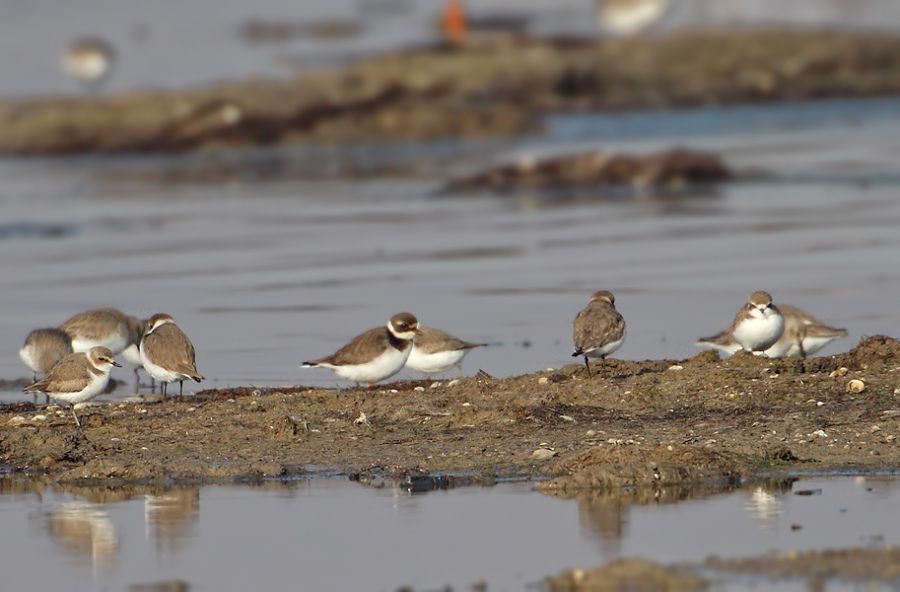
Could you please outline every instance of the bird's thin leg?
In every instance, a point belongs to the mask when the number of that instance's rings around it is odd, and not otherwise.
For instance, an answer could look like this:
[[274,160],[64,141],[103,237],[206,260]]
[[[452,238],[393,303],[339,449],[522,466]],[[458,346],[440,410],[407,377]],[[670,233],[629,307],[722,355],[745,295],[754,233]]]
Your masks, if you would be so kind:
[[135,392],[139,392],[140,388],[139,370],[137,366],[134,367],[135,385]]
[[803,346],[802,340],[800,340],[799,343],[800,355],[802,359],[806,359],[807,355]]
[[50,399],[49,394],[45,393],[45,401],[44,405],[47,406],[51,405],[50,404]]
[[75,418],[76,425],[80,428],[82,427],[78,418],[75,412],[75,406],[74,403],[71,407],[74,420]]
[[180,380],[179,383],[179,397],[182,397],[183,395],[183,380]]
[[585,355],[584,358],[587,371],[589,378],[592,378],[592,372],[591,370],[588,356]]
[[161,381],[160,384],[161,389],[163,398],[167,398],[167,384],[169,383]]

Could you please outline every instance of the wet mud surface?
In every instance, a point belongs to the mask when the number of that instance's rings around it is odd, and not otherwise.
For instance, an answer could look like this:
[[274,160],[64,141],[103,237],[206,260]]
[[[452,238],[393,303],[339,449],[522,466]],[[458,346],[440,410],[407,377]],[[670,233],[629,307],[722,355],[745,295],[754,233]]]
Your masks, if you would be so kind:
[[346,143],[373,140],[421,140],[507,136],[540,129],[543,114],[564,111],[649,108],[895,94],[900,88],[900,38],[884,34],[763,30],[734,30],[711,33],[685,33],[649,39],[639,38],[608,41],[573,39],[490,38],[461,48],[430,47],[374,58],[342,69],[298,74],[292,81],[244,80],[185,90],[135,92],[94,100],[48,98],[0,101],[0,154],[39,154],[179,151],[211,146],[266,145],[300,142]]
[[60,482],[153,483],[253,480],[330,472],[350,474],[364,483],[394,477],[427,486],[434,475],[466,475],[471,482],[516,477],[540,480],[540,489],[561,496],[633,486],[649,486],[650,492],[700,482],[726,484],[754,476],[845,470],[873,471],[892,470],[900,464],[900,448],[895,444],[900,428],[900,343],[888,337],[872,337],[847,353],[827,358],[772,360],[740,354],[722,362],[710,351],[684,361],[609,361],[589,379],[580,365],[500,380],[484,375],[436,384],[426,381],[391,384],[374,390],[290,388],[209,390],[163,401],[103,403],[78,411],[84,428],[77,429],[67,409],[43,409],[24,403],[0,407],[0,459],[16,471],[47,475]]
[[664,566],[641,559],[625,559],[591,570],[571,570],[547,579],[545,587],[552,592],[612,591],[620,590],[684,592],[709,589],[716,581],[727,575],[740,575],[761,580],[764,588],[766,582],[789,579],[806,584],[807,589],[822,589],[829,582],[868,584],[871,590],[881,582],[891,583],[900,580],[900,551],[893,548],[856,548],[819,551],[776,553],[758,557],[730,560],[710,558],[700,565]]

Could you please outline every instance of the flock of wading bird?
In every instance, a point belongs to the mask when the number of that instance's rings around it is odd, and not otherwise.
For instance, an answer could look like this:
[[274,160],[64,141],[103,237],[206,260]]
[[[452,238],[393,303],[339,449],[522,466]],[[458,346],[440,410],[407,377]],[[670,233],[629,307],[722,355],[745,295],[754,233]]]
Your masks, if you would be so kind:
[[[204,378],[197,370],[194,346],[169,314],[155,314],[146,321],[107,307],[79,313],[55,328],[38,329],[31,332],[19,352],[21,359],[33,370],[35,382],[25,387],[26,392],[70,403],[76,424],[80,425],[74,406],[106,391],[112,366],[121,367],[114,357],[119,354],[134,368],[137,388],[138,372],[142,367],[153,381],[159,381],[164,398],[169,383],[178,382],[181,396],[184,381],[189,379],[199,382]],[[371,329],[359,335],[332,355],[302,363],[304,367],[327,367],[343,379],[371,385],[394,375],[405,366],[429,375],[459,367],[468,351],[487,344],[466,342],[438,329],[421,325],[413,314],[403,312],[392,316],[386,325]],[[718,350],[727,356],[741,350],[774,358],[811,355],[834,340],[847,335],[847,330],[830,327],[799,308],[787,305],[777,307],[768,293],[758,290],[738,312],[729,328],[714,336],[698,340],[695,345]],[[610,291],[598,291],[575,317],[573,330],[574,356],[583,356],[588,375],[592,376],[590,358],[604,359],[620,348],[625,339],[626,322],[615,306],[615,297]],[[37,381],[38,372],[46,376]]]

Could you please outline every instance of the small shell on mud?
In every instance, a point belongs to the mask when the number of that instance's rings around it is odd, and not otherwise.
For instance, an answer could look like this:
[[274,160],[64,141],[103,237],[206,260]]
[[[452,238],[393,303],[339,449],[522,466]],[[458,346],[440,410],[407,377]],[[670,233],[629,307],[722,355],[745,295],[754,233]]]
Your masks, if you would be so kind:
[[668,367],[667,370],[672,371],[680,371],[684,369],[685,368],[681,365],[676,364]]
[[538,384],[545,385],[549,383],[549,381],[548,377],[544,376],[543,376],[538,379]]
[[417,392],[423,392],[426,390],[425,387],[421,386],[415,386],[413,390]]
[[353,421],[354,425],[364,425],[368,426],[371,425],[368,419],[366,414],[360,410],[359,416]]
[[430,386],[431,390],[432,389],[438,388],[442,386],[442,383],[438,381],[434,381]]
[[853,379],[847,383],[847,391],[853,393],[859,393],[863,392],[866,388],[866,384],[861,380],[857,379]]
[[829,375],[830,378],[842,377],[846,375],[850,370],[846,367],[839,367],[839,368],[831,372]]
[[825,430],[819,429],[811,433],[811,435],[812,435],[824,438],[828,438],[828,434],[824,431]]
[[447,383],[447,387],[451,387],[455,386],[461,382],[457,379],[453,379]]
[[15,416],[8,420],[8,425],[16,426],[17,425],[21,425],[27,422],[26,418],[20,415],[16,416]]
[[33,416],[31,420],[32,421],[45,421],[47,420],[47,416],[43,414],[38,414],[34,416]]
[[537,460],[548,460],[556,456],[559,453],[554,450],[547,448],[538,448],[532,452],[531,457]]

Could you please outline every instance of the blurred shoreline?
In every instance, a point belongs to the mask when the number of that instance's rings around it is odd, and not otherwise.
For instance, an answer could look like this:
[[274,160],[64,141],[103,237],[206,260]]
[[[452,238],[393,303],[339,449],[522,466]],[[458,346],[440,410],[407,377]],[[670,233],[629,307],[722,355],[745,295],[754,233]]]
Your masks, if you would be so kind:
[[758,29],[709,32],[687,32],[661,36],[600,40],[489,36],[461,47],[435,46],[383,55],[348,67],[300,75],[290,81],[247,79],[182,90],[142,91],[88,98],[54,97],[0,101],[0,155],[153,153],[236,146],[267,146],[298,143],[342,144],[377,141],[384,143],[454,139],[466,140],[518,136],[543,130],[545,115],[560,113],[812,100],[825,98],[886,96],[900,93],[900,37],[888,34]]

